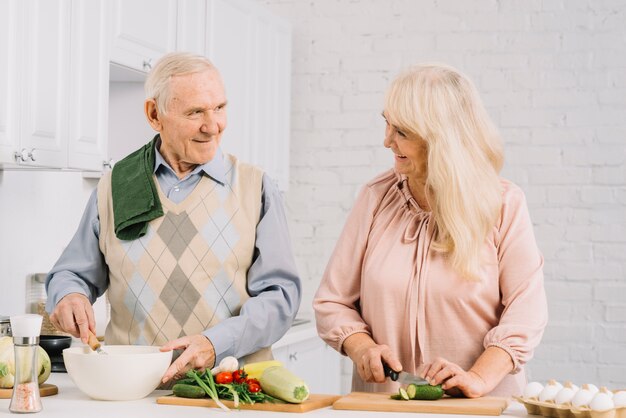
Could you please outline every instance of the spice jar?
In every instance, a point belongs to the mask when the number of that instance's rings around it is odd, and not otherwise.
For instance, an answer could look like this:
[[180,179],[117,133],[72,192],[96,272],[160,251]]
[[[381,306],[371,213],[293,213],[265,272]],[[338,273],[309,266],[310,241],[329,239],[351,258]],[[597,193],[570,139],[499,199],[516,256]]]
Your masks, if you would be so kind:
[[42,408],[38,382],[37,360],[39,337],[42,321],[42,316],[34,314],[10,316],[11,327],[13,336],[15,359],[15,377],[13,391],[9,409],[12,413],[29,413],[40,412]]

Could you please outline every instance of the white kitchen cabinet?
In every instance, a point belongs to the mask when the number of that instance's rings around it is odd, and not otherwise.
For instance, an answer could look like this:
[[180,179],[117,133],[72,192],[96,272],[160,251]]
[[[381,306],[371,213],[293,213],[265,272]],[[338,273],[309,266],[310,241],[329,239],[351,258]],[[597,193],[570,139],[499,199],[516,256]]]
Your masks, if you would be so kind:
[[304,380],[312,393],[335,394],[341,394],[341,380],[340,355],[321,340],[315,331],[315,327],[309,324],[294,327],[280,340],[273,346],[272,350],[275,359],[281,361],[285,367]]
[[224,80],[228,102],[228,127],[223,136],[222,148],[243,160],[260,166],[277,182],[281,190],[288,189],[289,171],[290,96],[291,29],[289,24],[257,4],[248,0],[207,0],[207,55],[219,69]]
[[69,109],[70,113],[69,121],[68,168],[98,171],[102,170],[107,154],[107,145],[109,69],[108,57],[109,41],[109,7],[108,0],[74,0],[72,4],[72,29]]
[[[2,133],[6,136],[2,139],[3,149],[0,162],[4,165],[14,165],[62,167],[67,164],[67,133],[68,97],[67,92],[69,72],[70,0],[61,0],[52,2],[43,0],[4,1],[1,6],[8,9],[1,19],[11,20],[3,30],[8,32],[1,42],[8,55],[2,65],[3,91],[2,98],[3,104],[0,108],[0,121]],[[4,45],[5,38],[10,45]]]
[[19,145],[18,141],[19,121],[17,103],[18,68],[14,63],[18,62],[17,30],[18,24],[18,0],[0,1],[0,162],[13,162],[13,154]]
[[166,53],[176,50],[177,10],[178,0],[112,0],[112,40],[110,61],[140,71],[148,72],[157,60]]
[[206,0],[179,0],[178,5],[176,39],[176,50],[191,52],[200,55],[205,55],[206,49],[206,38],[205,34],[206,28]]
[[2,150],[0,162],[3,166],[100,169],[106,151],[104,147],[106,132],[100,132],[106,117],[106,102],[108,85],[105,81],[108,75],[103,73],[100,67],[106,60],[105,56],[107,36],[99,24],[103,18],[99,12],[106,0],[21,0],[1,3],[8,13],[0,19],[10,18],[11,22],[3,29],[8,36],[0,42],[6,53],[0,67],[2,102],[0,109],[0,125]]

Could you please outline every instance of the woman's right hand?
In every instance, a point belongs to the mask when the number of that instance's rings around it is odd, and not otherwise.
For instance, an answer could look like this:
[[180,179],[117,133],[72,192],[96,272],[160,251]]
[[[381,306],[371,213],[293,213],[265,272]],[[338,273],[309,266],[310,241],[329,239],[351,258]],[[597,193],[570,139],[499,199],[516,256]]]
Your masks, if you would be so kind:
[[360,377],[364,382],[370,382],[383,383],[386,378],[383,368],[383,361],[387,363],[392,370],[397,371],[402,371],[402,366],[400,362],[387,345],[381,344],[377,344],[368,334],[362,333],[357,333],[347,337],[343,344],[343,349],[355,364]]

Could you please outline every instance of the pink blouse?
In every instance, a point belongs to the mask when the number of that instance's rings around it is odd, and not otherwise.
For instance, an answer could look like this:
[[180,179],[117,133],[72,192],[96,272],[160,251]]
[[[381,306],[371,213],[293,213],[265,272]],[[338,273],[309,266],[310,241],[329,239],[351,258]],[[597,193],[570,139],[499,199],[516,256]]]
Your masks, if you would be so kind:
[[[442,254],[431,249],[433,230],[430,213],[421,209],[409,192],[406,179],[390,170],[371,181],[362,190],[348,218],[325,272],[313,303],[319,335],[331,346],[341,353],[344,340],[352,334],[362,332],[369,334],[378,344],[386,344],[394,351],[406,371],[418,373],[423,365],[440,356],[468,370],[487,347],[496,346],[506,351],[514,362],[514,371],[505,377],[491,395],[520,395],[526,382],[522,367],[531,357],[542,336],[547,320],[547,303],[543,285],[543,258],[537,247],[523,192],[520,188],[502,179],[503,201],[500,218],[484,245],[484,252],[487,262],[483,264],[481,281],[471,281],[459,276],[448,264]],[[363,382],[354,369],[352,390],[370,392],[397,391],[398,383],[388,381],[382,384]]]

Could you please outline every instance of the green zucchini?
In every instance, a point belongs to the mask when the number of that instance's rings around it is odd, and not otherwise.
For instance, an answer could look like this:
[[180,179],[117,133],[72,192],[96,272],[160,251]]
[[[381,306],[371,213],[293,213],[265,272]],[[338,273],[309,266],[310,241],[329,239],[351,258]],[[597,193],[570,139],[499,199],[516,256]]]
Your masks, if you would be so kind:
[[305,382],[284,367],[280,366],[273,366],[264,370],[259,380],[262,390],[266,393],[274,397],[290,403],[303,403],[309,396],[309,389]]
[[177,383],[172,388],[174,395],[185,398],[202,398],[206,396],[205,390],[198,386],[192,385],[187,384]]

